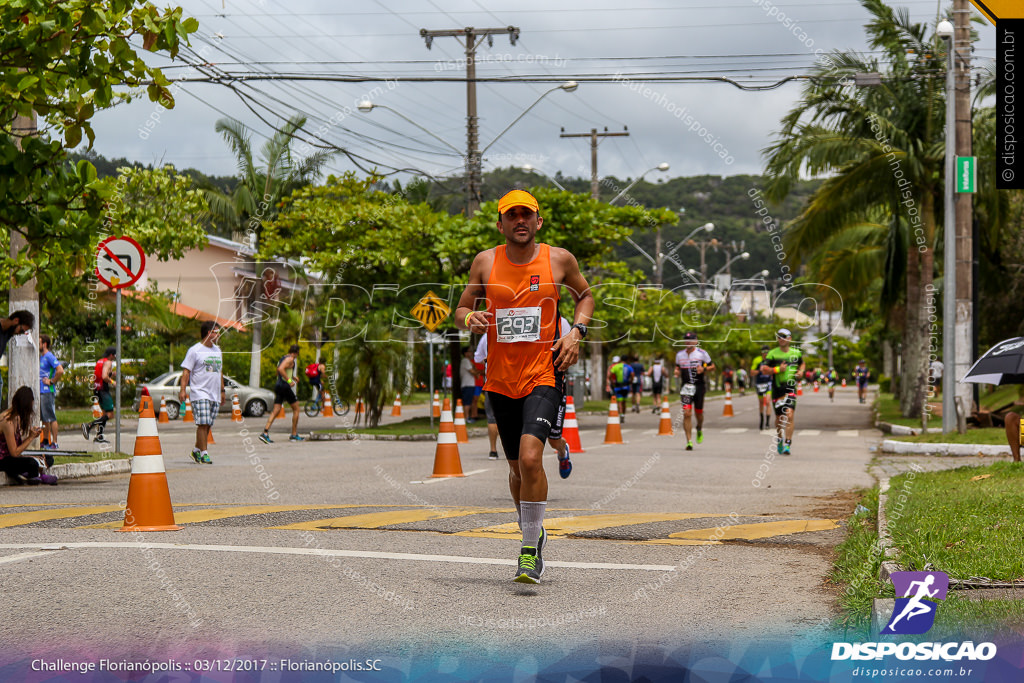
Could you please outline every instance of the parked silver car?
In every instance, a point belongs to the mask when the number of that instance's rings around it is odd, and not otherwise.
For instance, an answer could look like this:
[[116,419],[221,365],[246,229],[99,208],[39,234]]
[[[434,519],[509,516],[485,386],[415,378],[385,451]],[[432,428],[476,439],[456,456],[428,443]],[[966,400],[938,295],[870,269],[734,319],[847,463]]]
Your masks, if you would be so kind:
[[[266,389],[244,385],[225,375],[224,380],[227,400],[220,404],[219,413],[230,413],[232,408],[232,396],[237,393],[243,414],[252,417],[262,417],[274,403],[274,393]],[[178,395],[182,372],[178,371],[166,373],[147,383],[137,386],[132,411],[137,411],[142,397],[142,387],[146,387],[154,400],[155,407],[158,411],[161,397],[165,399],[170,420],[178,420],[180,406]]]

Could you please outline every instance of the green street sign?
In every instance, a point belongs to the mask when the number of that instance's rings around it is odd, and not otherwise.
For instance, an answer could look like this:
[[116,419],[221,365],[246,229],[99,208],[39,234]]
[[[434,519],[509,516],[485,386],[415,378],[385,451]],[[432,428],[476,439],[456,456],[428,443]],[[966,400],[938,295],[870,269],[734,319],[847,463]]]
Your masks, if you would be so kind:
[[972,193],[976,192],[977,171],[976,164],[976,157],[956,157],[956,192],[961,193]]

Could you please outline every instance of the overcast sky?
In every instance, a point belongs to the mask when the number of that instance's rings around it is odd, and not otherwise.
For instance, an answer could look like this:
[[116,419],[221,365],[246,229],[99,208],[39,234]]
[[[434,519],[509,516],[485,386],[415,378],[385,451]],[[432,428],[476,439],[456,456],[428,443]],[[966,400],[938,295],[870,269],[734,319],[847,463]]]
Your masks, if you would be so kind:
[[[463,50],[456,38],[439,37],[428,51],[418,29],[519,27],[521,39],[512,47],[506,35],[495,35],[493,48],[485,42],[478,51],[478,77],[538,76],[556,79],[553,83],[484,83],[478,87],[481,149],[558,81],[582,75],[629,73],[723,76],[760,86],[809,70],[817,49],[867,50],[862,27],[868,16],[855,0],[715,0],[661,1],[567,0],[557,3],[534,0],[369,0],[357,3],[320,0],[183,0],[181,6],[201,23],[192,47],[221,71],[439,77],[464,76]],[[762,170],[761,150],[769,143],[779,121],[798,99],[801,86],[791,82],[771,91],[746,92],[726,83],[639,83],[636,77],[619,83],[581,83],[576,92],[552,91],[485,153],[484,169],[529,164],[548,174],[590,175],[589,140],[559,138],[562,126],[568,134],[628,128],[630,136],[605,138],[599,149],[599,173],[631,178],[665,161],[672,169],[663,176],[756,173]],[[309,131],[325,126],[322,137],[367,159],[365,167],[418,169],[439,177],[451,173],[463,163],[456,152],[465,148],[466,85],[453,83],[263,83],[237,86],[261,116],[276,123],[298,110],[310,116]],[[96,115],[97,152],[150,163],[162,161],[223,176],[235,172],[234,157],[213,126],[225,113],[255,128],[257,143],[271,131],[231,89],[219,84],[191,83],[177,89],[175,110],[160,113],[144,98]],[[890,4],[908,9],[914,21],[934,23],[937,10],[949,1],[911,0]],[[354,106],[376,89],[372,101],[396,110],[445,141],[451,149],[385,108],[362,114]],[[994,57],[994,29],[986,23],[976,46],[976,64]],[[181,66],[167,70],[168,77],[199,76],[199,72]],[[333,173],[356,168],[341,155],[329,166]]]

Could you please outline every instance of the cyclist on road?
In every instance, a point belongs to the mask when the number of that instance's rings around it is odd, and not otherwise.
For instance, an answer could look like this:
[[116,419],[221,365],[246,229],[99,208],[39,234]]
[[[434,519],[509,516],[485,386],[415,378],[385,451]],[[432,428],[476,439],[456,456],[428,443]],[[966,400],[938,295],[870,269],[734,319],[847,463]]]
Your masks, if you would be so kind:
[[680,396],[684,414],[683,425],[687,443],[686,450],[693,451],[692,430],[692,414],[696,414],[696,439],[698,444],[703,442],[704,401],[706,392],[705,374],[707,370],[714,369],[714,364],[707,352],[700,348],[696,333],[687,331],[684,335],[684,349],[677,353],[675,361],[675,376],[681,379]]
[[[548,536],[542,527],[549,488],[543,465],[544,444],[554,426],[563,392],[555,372],[565,372],[579,358],[579,342],[585,335],[595,302],[577,261],[570,251],[536,242],[536,234],[543,224],[537,199],[523,190],[513,190],[499,199],[497,228],[505,238],[505,244],[478,253],[473,260],[466,289],[462,294],[454,316],[459,328],[488,336],[488,362],[485,389],[490,397],[509,468],[509,488],[519,515],[522,539],[514,582],[538,584],[544,569],[543,549]],[[575,304],[574,323],[567,335],[559,335],[559,289],[567,290]],[[485,303],[487,310],[477,310],[479,303]]]
[[755,357],[751,365],[753,376],[753,382],[757,397],[759,408],[759,431],[769,428],[771,423],[770,397],[773,375],[762,371],[765,356],[769,353],[770,347],[766,345],[761,347],[761,354]]
[[323,390],[322,381],[326,371],[326,366],[323,362],[318,360],[308,365],[305,369],[305,373],[313,390],[312,401],[319,403],[322,397]]
[[797,378],[803,375],[805,367],[801,352],[796,348],[791,348],[791,332],[784,327],[776,332],[778,346],[767,353],[762,363],[762,373],[773,374],[772,397],[776,418],[777,452],[782,455],[790,455],[795,421],[796,393]]

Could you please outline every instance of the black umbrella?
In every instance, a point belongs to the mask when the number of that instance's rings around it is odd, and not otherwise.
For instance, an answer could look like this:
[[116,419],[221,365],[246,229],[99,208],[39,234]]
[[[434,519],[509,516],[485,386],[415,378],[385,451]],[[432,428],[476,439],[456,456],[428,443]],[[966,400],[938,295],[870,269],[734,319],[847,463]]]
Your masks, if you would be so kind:
[[1001,341],[977,360],[960,382],[980,383],[997,385],[1018,384],[1024,384],[1024,336]]

